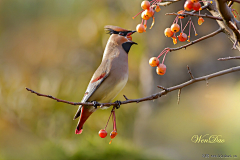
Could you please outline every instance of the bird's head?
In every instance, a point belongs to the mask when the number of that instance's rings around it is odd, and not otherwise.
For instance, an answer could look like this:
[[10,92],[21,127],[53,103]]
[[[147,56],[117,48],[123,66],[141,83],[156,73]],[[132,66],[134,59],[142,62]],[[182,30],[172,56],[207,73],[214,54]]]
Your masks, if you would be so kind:
[[105,27],[105,28],[111,36],[111,39],[116,43],[118,44],[116,45],[122,45],[123,49],[128,53],[130,49],[133,44],[137,44],[137,43],[132,41],[132,34],[136,32],[137,31],[133,31],[125,29],[122,28],[117,26],[108,25],[106,26]]

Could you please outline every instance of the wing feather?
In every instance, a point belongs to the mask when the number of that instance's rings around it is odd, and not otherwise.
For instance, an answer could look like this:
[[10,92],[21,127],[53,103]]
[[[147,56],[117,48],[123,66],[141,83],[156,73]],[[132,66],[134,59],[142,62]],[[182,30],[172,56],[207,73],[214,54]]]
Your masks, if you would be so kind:
[[[81,102],[83,102],[83,103],[88,101],[88,100],[96,90],[101,84],[108,76],[110,72],[111,67],[110,65],[110,61],[108,60],[107,59],[104,63],[104,60],[95,72],[89,84],[88,85],[87,89]],[[75,119],[79,117],[81,113],[81,109],[82,105],[80,105],[77,112],[74,117],[74,119]]]

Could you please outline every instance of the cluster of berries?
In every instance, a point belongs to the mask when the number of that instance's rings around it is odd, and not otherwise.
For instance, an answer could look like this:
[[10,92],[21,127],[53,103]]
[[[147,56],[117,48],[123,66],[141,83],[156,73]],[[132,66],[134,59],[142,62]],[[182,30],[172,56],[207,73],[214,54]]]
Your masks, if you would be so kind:
[[[160,75],[164,75],[166,72],[166,64],[165,66],[164,62],[166,55],[170,50],[169,48],[165,48],[159,55],[158,57],[154,57],[150,58],[149,62],[150,66],[154,67],[158,67],[156,69],[157,74]],[[162,63],[159,63],[159,58],[164,54],[165,54],[163,58]]]
[[154,14],[155,12],[159,12],[161,10],[158,4],[158,3],[162,1],[160,0],[151,0],[153,1],[148,2],[150,1],[142,1],[141,6],[141,7],[143,10],[137,14],[137,15],[133,17],[133,19],[140,14],[141,14],[142,22],[142,23],[137,25],[136,27],[136,31],[139,33],[147,32],[146,31],[147,27],[146,23],[147,25],[147,20],[148,20],[152,17],[153,19],[152,24],[150,28],[150,30],[153,26],[155,21]]
[[118,133],[117,132],[116,123],[115,108],[113,108],[110,115],[105,128],[100,130],[99,133],[98,133],[101,138],[105,138],[107,136],[107,132],[106,129],[109,121],[112,115],[113,123],[113,130],[110,134],[111,141],[108,143],[111,144],[113,138],[115,138],[115,137]]
[[[183,29],[182,28],[182,23],[181,19],[185,18],[182,16],[177,16],[174,21],[170,28],[166,28],[164,31],[164,33],[166,37],[170,37],[173,39],[173,43],[176,44],[177,44],[177,39],[182,42],[184,42],[187,40],[189,43],[190,41],[191,26],[193,28],[195,32],[195,36],[197,36],[198,35],[195,28],[193,23],[190,17],[187,23]],[[184,10],[181,10],[176,13],[179,14],[184,14],[186,10],[187,11],[191,11],[193,10],[195,11],[199,11],[199,15],[200,14],[200,10],[202,10],[201,5],[199,1],[200,0],[186,0],[184,4]],[[201,25],[204,21],[205,20],[201,17],[199,17],[198,20],[198,24]],[[189,34],[187,37],[187,34],[183,32],[189,24]],[[180,33],[177,37],[176,35],[177,31],[178,33],[180,30]],[[178,22],[180,18],[180,25],[178,25]],[[212,3],[212,2],[213,1],[209,2]]]
[[[202,10],[201,5],[199,1],[200,0],[186,0],[184,4],[184,8],[186,11],[190,11],[194,10],[195,11],[199,11],[200,12]],[[204,19],[201,17],[199,17],[198,22],[199,26],[200,25],[204,22]],[[209,2],[212,3],[212,1]]]

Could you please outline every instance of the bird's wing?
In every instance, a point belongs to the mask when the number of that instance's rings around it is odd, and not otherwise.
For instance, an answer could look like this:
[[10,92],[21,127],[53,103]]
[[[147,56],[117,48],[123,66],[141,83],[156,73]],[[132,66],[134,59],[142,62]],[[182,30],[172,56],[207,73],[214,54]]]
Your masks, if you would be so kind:
[[[107,62],[102,62],[101,64],[95,72],[91,80],[88,85],[87,89],[81,102],[87,102],[88,100],[96,90],[101,84],[108,76],[110,72],[111,66],[110,61],[108,60],[105,61]],[[81,112],[81,108],[82,106],[80,105],[77,112],[74,117],[74,119],[78,118],[80,116]]]

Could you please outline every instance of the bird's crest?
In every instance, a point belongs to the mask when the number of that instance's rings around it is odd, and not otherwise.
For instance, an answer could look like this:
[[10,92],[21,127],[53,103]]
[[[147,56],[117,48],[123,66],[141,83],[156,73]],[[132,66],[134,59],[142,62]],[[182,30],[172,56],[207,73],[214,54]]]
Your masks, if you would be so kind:
[[107,33],[111,35],[112,34],[119,34],[119,32],[132,32],[130,30],[124,29],[120,27],[116,26],[108,25],[104,27],[107,31]]

